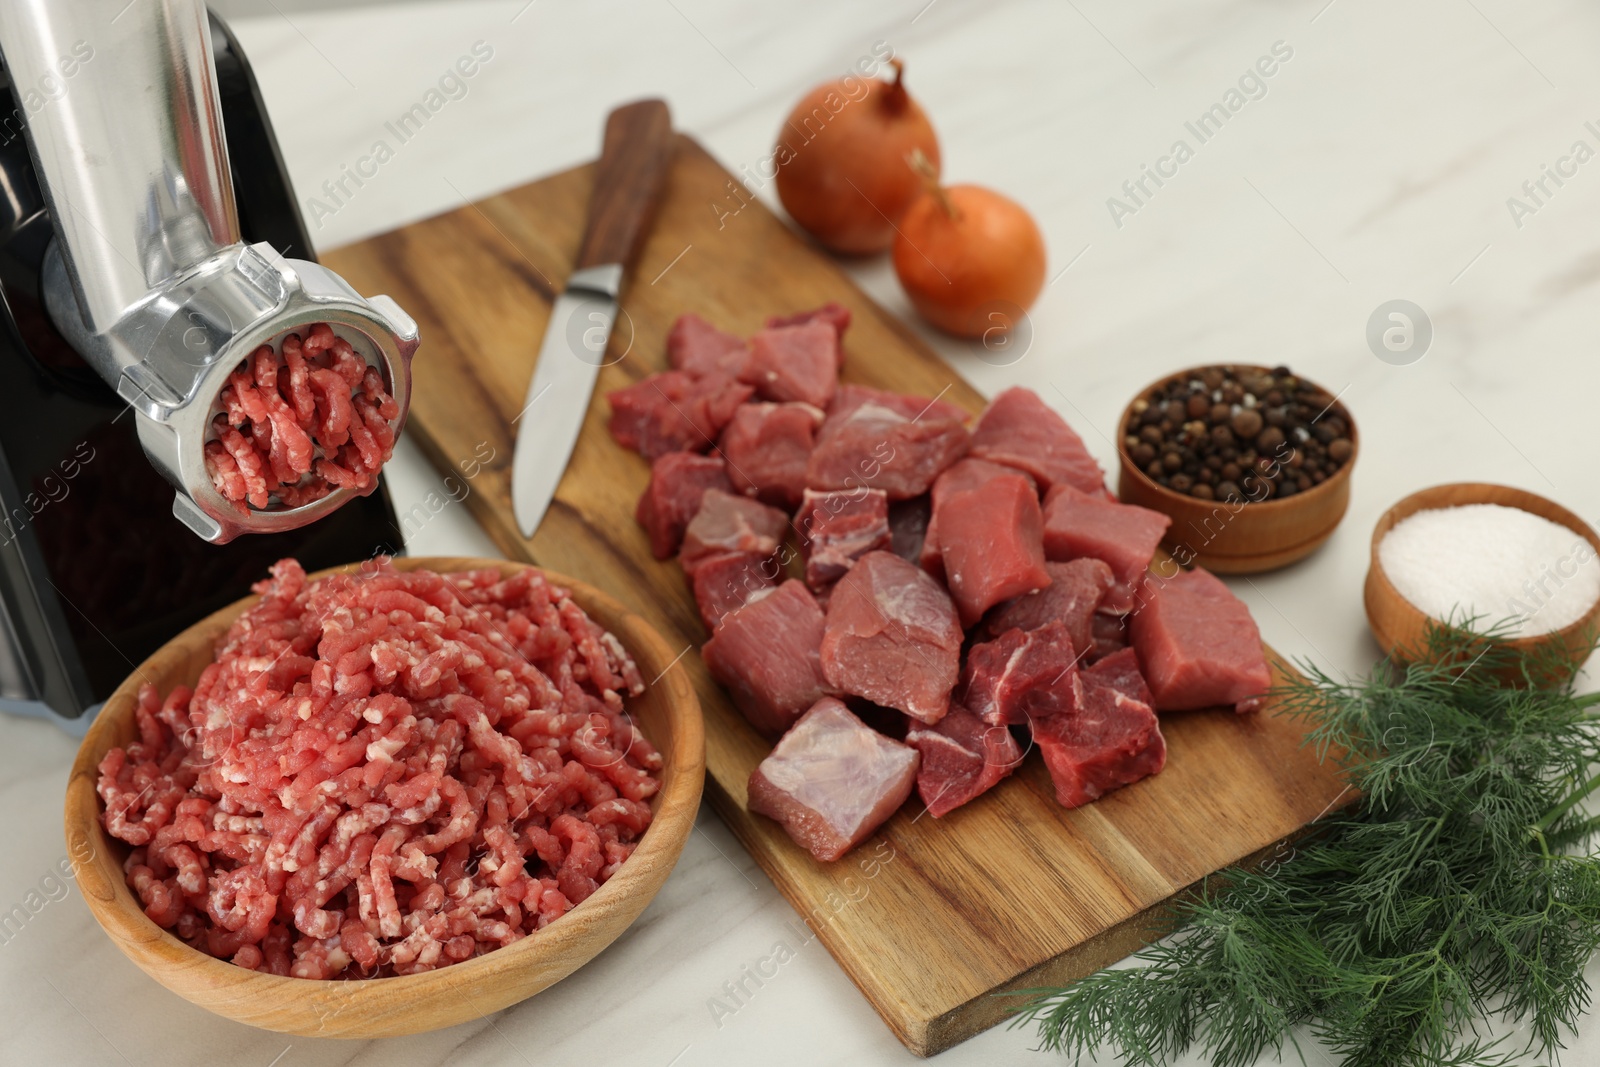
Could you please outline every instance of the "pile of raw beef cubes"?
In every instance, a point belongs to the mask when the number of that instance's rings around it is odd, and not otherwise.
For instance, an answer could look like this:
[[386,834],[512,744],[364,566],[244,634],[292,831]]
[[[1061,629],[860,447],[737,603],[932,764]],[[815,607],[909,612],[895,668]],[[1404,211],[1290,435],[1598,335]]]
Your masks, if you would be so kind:
[[772,817],[819,860],[836,860],[902,807],[913,787],[936,819],[983,795],[1038,748],[1063,806],[1076,807],[1162,770],[1167,754],[1156,713],[1226,706],[1254,711],[1270,683],[1258,632],[1245,606],[1208,572],[1149,566],[1170,522],[1163,514],[1119,503],[1105,486],[1103,472],[1071,427],[1030,389],[1005,390],[976,418],[948,402],[839,383],[850,311],[833,304],[769,322],[746,340],[688,313],[668,335],[669,369],[610,394],[612,435],[653,462],[650,482],[636,509],[656,559],[678,557],[709,635],[703,661],[751,725],[777,744],[749,779],[749,808]]

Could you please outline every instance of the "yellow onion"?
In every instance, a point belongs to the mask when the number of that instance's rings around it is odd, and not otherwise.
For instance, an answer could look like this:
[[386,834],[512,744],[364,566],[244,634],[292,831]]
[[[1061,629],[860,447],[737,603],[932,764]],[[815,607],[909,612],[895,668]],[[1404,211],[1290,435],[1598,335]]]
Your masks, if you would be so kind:
[[800,101],[783,125],[775,151],[777,193],[793,220],[832,252],[856,255],[888,250],[895,238],[894,224],[923,189],[921,178],[906,165],[911,153],[919,151],[936,171],[940,160],[937,138],[925,114],[903,85],[903,61],[892,58],[893,81],[848,77],[817,86]]

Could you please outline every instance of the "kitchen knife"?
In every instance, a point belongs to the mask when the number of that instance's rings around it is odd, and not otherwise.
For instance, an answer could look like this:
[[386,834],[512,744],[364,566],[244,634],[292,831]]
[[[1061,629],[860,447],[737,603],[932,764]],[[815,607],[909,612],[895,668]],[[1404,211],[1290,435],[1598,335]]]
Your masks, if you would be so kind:
[[608,362],[607,349],[619,311],[619,297],[625,275],[651,222],[671,160],[674,144],[669,109],[663,100],[649,99],[618,107],[608,117],[580,249],[563,293],[554,302],[523,408],[513,420],[516,436],[512,472],[513,511],[522,536],[531,538],[541,522],[565,470],[585,418],[599,369]]

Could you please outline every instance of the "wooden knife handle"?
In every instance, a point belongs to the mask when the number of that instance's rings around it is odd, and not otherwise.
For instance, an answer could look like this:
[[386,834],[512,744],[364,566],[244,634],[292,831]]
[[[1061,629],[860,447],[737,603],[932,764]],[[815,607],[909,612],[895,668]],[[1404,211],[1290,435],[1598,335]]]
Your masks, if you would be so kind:
[[574,269],[617,263],[627,266],[635,255],[650,224],[666,178],[675,145],[669,109],[663,99],[645,99],[613,109],[606,122],[603,145],[589,205],[586,227]]

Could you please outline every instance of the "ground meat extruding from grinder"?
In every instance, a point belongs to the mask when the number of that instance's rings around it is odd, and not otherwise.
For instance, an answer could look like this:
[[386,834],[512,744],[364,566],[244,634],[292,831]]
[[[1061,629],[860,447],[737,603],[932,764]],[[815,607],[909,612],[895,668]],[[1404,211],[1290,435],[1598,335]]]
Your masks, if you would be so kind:
[[638,669],[618,642],[538,572],[399,573],[381,559],[358,573],[309,581],[296,561],[282,560],[256,589],[263,598],[232,625],[192,691],[183,686],[164,697],[145,685],[136,708],[138,740],[105,755],[98,784],[107,831],[133,846],[124,873],[151,919],[203,952],[264,972],[318,979],[416,973],[469,959],[533,933],[589,896],[625,862],[648,826],[663,760],[623,710],[623,696],[644,691]]
[[366,362],[324,322],[311,326],[303,340],[297,333],[285,336],[279,353],[264,344],[239,365],[218,397],[224,409],[212,422],[216,438],[205,445],[206,467],[219,494],[239,508],[267,509],[274,494],[285,507],[297,507],[314,502],[337,488],[370,489],[393,449],[398,404],[385,387],[381,373]]

